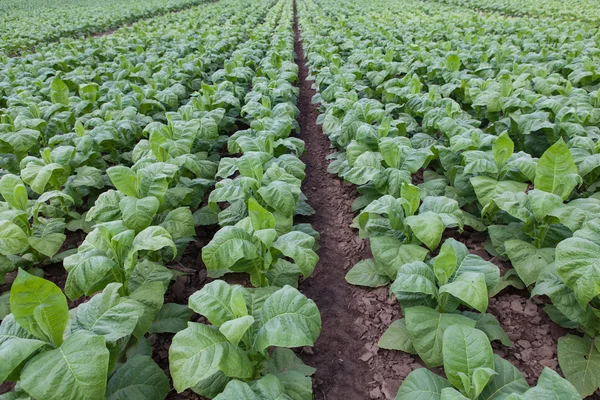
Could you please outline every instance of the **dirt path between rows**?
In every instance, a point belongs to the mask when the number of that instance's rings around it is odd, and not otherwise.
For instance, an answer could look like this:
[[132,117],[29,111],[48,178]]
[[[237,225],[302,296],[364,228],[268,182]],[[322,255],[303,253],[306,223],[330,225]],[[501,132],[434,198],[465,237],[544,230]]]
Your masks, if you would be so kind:
[[311,278],[301,284],[301,290],[319,306],[323,323],[322,333],[313,349],[303,353],[304,361],[318,369],[314,378],[314,393],[317,400],[364,400],[368,398],[367,392],[374,373],[361,358],[365,352],[365,341],[357,327],[363,315],[359,310],[363,290],[347,284],[344,278],[348,269],[357,262],[370,254],[366,241],[362,241],[350,227],[353,217],[351,205],[356,195],[356,188],[343,182],[334,175],[328,173],[326,156],[332,152],[328,139],[316,123],[319,112],[311,100],[315,93],[311,86],[313,82],[306,79],[309,73],[302,49],[302,43],[296,15],[294,24],[296,62],[299,66],[300,94],[298,105],[300,111],[299,122],[301,129],[300,137],[306,142],[306,154],[301,158],[306,165],[306,178],[302,186],[317,214],[307,219],[321,235],[319,255],[320,259]]

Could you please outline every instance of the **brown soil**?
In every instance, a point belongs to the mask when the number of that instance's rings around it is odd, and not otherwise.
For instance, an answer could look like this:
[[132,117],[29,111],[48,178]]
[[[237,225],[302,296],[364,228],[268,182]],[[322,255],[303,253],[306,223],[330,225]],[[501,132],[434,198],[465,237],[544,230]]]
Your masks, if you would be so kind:
[[[349,227],[354,216],[350,207],[356,195],[355,187],[345,183],[327,171],[326,156],[331,152],[328,139],[316,123],[318,108],[310,102],[315,92],[311,87],[311,81],[307,80],[308,70],[303,52],[297,18],[294,25],[296,61],[299,67],[300,89],[299,101],[301,137],[306,143],[306,153],[301,159],[307,164],[307,173],[303,188],[317,214],[307,219],[321,235],[319,255],[320,259],[313,275],[300,286],[304,293],[316,302],[321,312],[323,327],[321,335],[312,349],[305,349],[302,356],[306,363],[318,368],[314,379],[314,392],[317,400],[363,400],[367,398],[383,398],[378,396],[384,390],[392,399],[399,385],[399,379],[385,379],[383,375],[384,366],[391,369],[401,364],[403,369],[410,356],[397,352],[378,352],[376,344],[381,332],[400,311],[396,303],[386,303],[387,290],[366,290],[347,284],[344,277],[348,269],[360,260],[370,256],[368,245]],[[403,361],[394,363],[394,359]]]

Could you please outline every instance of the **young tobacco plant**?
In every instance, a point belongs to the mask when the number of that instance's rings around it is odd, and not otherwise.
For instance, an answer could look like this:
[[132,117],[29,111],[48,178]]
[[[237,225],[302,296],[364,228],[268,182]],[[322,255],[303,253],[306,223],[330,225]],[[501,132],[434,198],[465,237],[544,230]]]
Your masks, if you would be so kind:
[[[282,286],[286,285],[297,286],[297,281],[300,274],[306,277],[311,275],[318,260],[318,256],[313,249],[315,245],[315,238],[309,234],[299,230],[293,230],[281,235],[276,228],[276,216],[262,207],[256,199],[250,197],[248,204],[248,216],[233,226],[227,226],[218,231],[209,244],[202,249],[202,258],[211,276],[217,277],[229,272],[247,272],[250,276],[250,281],[255,287],[270,286]],[[292,263],[284,258],[292,259]]]
[[122,286],[116,283],[107,286],[104,291],[77,307],[70,318],[66,298],[60,289],[50,282],[20,270],[11,288],[10,303],[12,313],[5,318],[0,326],[0,353],[3,361],[0,367],[0,381],[18,381],[13,399],[42,398],[52,400],[73,400],[88,399],[92,400],[130,398],[152,393],[151,400],[163,400],[169,391],[168,379],[160,368],[146,353],[135,350],[136,345],[147,331],[162,302],[162,292],[158,290],[158,304],[151,305],[152,287],[141,287],[129,296],[123,296],[121,292]]
[[[431,260],[428,264],[421,261],[415,261],[404,264],[399,268],[395,282],[390,286],[390,292],[394,294],[403,307],[405,318],[395,321],[380,339],[379,346],[383,348],[399,350],[419,355],[429,367],[438,366],[443,362],[441,348],[444,338],[444,330],[453,325],[458,325],[477,328],[485,332],[489,341],[498,340],[508,346],[512,344],[494,316],[486,313],[489,291],[500,283],[499,272],[497,267],[475,255],[469,253],[465,245],[453,239],[449,239],[442,245],[439,255]],[[457,312],[460,304],[479,311],[479,313],[469,311]]]
[[[288,348],[313,345],[321,330],[321,318],[315,303],[290,286],[249,289],[215,280],[189,298],[189,307],[207,319],[211,325],[189,322],[188,327],[175,335],[169,351],[169,363],[175,389],[179,392],[189,388],[203,396],[217,399],[252,398],[248,393],[255,395],[254,391],[263,391],[264,398],[292,398],[302,400],[312,400],[312,383],[310,377],[316,370],[307,366]],[[272,352],[269,347],[276,347]]]
[[396,396],[395,400],[412,400],[418,398],[435,398],[443,400],[490,400],[500,398],[508,400],[577,400],[581,398],[573,385],[552,370],[546,367],[539,378],[537,386],[530,388],[521,372],[509,362],[494,354],[488,339],[482,331],[471,327],[452,325],[445,330],[442,350],[445,379],[424,368],[413,371],[406,377]]

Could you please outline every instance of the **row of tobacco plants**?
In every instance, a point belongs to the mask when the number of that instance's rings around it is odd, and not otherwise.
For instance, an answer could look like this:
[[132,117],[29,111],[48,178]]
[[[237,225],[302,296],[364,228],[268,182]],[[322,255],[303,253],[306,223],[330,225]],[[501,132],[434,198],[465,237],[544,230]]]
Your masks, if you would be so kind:
[[[374,259],[360,261],[346,275],[350,284],[372,287],[389,285],[405,316],[392,323],[379,342],[380,347],[416,354],[430,367],[443,367],[446,379],[422,368],[406,376],[396,399],[432,398],[453,399],[577,399],[593,394],[600,386],[598,368],[600,361],[600,195],[597,190],[600,173],[599,139],[600,105],[599,78],[594,67],[598,61],[598,30],[582,24],[555,20],[551,26],[533,18],[508,18],[482,15],[471,10],[418,1],[348,1],[343,9],[332,0],[299,0],[298,7],[304,47],[321,112],[318,120],[335,149],[329,171],[358,186],[360,195],[352,205],[357,214],[353,225],[370,244]],[[530,388],[519,369],[492,352],[491,341],[512,345],[496,318],[487,312],[488,299],[510,285],[529,290],[532,296],[547,296],[552,302],[544,308],[553,321],[572,332],[558,340],[558,360],[565,378],[545,367],[535,387]],[[459,239],[464,230],[486,232],[486,251],[513,264],[502,276],[498,267],[469,251]]]
[[[312,367],[304,365],[290,348],[313,345],[321,330],[321,318],[315,303],[295,289],[300,276],[310,276],[318,260],[315,251],[319,234],[308,224],[294,224],[294,215],[313,213],[300,189],[306,166],[297,158],[304,150],[304,142],[290,134],[299,131],[297,122],[298,70],[293,61],[292,0],[229,0],[138,23],[107,38],[65,43],[58,49],[10,59],[0,72],[0,144],[3,175],[0,180],[0,269],[2,277],[19,269],[9,292],[3,294],[0,333],[0,382],[16,382],[13,392],[0,395],[0,399],[164,399],[171,390],[169,379],[153,359],[148,333],[175,333],[168,353],[172,385],[179,392],[189,389],[209,399],[270,398],[312,399]],[[220,228],[201,254],[212,281],[190,297],[188,306],[164,302],[164,294],[179,271],[169,268],[169,262],[180,257],[199,230],[217,224]],[[64,291],[43,277],[44,266],[63,262],[67,275]],[[217,278],[232,272],[247,272],[252,288],[229,284]],[[64,250],[66,231],[85,232],[84,242],[76,249]],[[201,315],[207,323],[190,322],[194,312]]]

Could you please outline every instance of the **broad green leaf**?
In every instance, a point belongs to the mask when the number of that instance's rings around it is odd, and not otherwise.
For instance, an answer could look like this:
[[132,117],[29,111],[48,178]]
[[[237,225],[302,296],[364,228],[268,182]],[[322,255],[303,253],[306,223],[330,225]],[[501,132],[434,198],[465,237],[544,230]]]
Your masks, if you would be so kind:
[[530,389],[522,395],[522,400],[538,400],[542,399],[547,400],[580,400],[581,396],[573,385],[563,378],[557,373],[549,368],[545,367],[538,380],[536,387]]
[[583,397],[591,396],[600,386],[600,353],[593,340],[587,336],[581,337],[570,334],[559,338],[557,351],[558,355],[559,364],[565,376],[569,381]]
[[514,149],[514,145],[513,141],[509,138],[508,132],[503,132],[494,142],[492,146],[492,151],[494,159],[497,165],[499,170],[503,169],[508,160],[512,156]]
[[108,168],[106,172],[116,189],[127,196],[130,196],[135,198],[139,198],[137,187],[137,178],[134,172],[130,169],[126,167],[122,166],[117,166]]
[[411,229],[414,235],[430,249],[435,251],[440,241],[445,228],[445,226],[440,215],[430,211],[418,215],[410,216],[405,219],[406,223]]
[[265,364],[265,372],[276,375],[280,374],[287,371],[292,371],[303,375],[304,376],[310,376],[317,372],[315,368],[306,365],[302,361],[294,352],[293,350],[285,348],[275,348],[270,357]]
[[122,285],[118,283],[112,283],[107,286],[102,293],[97,294],[89,301],[78,306],[76,316],[72,326],[72,331],[85,330],[104,337],[107,343],[114,343],[118,340],[131,334],[134,330],[140,318],[144,313],[144,305],[134,300],[120,297],[119,291]]
[[437,298],[438,292],[435,279],[435,276],[431,267],[423,262],[419,261],[415,261],[404,265],[399,268],[396,280],[393,283],[390,288],[390,292],[394,293],[399,299],[402,293],[418,293],[428,295]]
[[465,245],[451,238],[445,241],[441,247],[438,256],[435,257],[433,264],[433,269],[436,277],[442,285],[448,282],[448,281],[455,271],[457,266],[462,263],[469,253]]
[[[472,385],[477,385],[476,380],[475,371],[481,368],[485,368],[493,370],[494,364],[493,351],[487,336],[481,331],[477,329],[465,326],[455,325],[447,328],[444,333],[443,340],[443,353],[444,371],[449,381],[463,393],[472,393],[472,387],[465,387],[465,383],[460,375],[463,374],[468,378]],[[478,385],[482,390],[486,383]],[[491,375],[487,375],[488,382]]]
[[583,308],[596,296],[600,293],[600,235],[600,221],[592,220],[585,224],[583,228],[575,233],[574,237],[561,241],[556,248],[556,266],[558,273],[568,287],[573,290],[578,301]]
[[273,214],[268,211],[264,208],[251,196],[248,202],[248,213],[250,217],[254,231],[265,229],[270,229],[275,228],[276,222]]
[[286,389],[277,376],[273,375],[266,375],[250,385],[246,383],[238,381],[231,381],[222,393],[213,400],[227,400],[231,399],[242,400],[296,400],[286,394]]
[[297,290],[289,286],[285,286],[268,297],[262,307],[260,314],[259,329],[257,333],[254,345],[255,349],[262,352],[270,346],[289,347],[312,346],[320,333],[321,329],[321,319],[318,308],[314,302],[306,297]]
[[386,237],[372,237],[370,241],[371,248],[375,261],[382,269],[386,273],[390,279],[395,279],[399,268],[403,265],[413,261],[423,261],[429,253],[428,249],[415,245],[406,245],[396,238]]
[[527,183],[512,181],[500,181],[484,176],[477,176],[470,179],[470,181],[476,193],[478,201],[485,207],[493,200],[496,195],[508,192],[525,192],[528,186]]
[[219,328],[220,332],[236,347],[248,329],[251,327],[255,320],[252,316],[247,315],[242,317],[227,321]]
[[174,303],[165,303],[162,307],[154,319],[154,320],[150,329],[150,333],[176,333],[186,328],[187,324],[194,312],[188,306]]
[[25,211],[27,210],[27,205],[28,197],[26,189],[20,178],[11,174],[6,174],[0,180],[0,194],[4,200],[10,204],[14,209]]
[[562,138],[544,152],[537,164],[534,185],[536,189],[559,195],[562,199],[566,199],[577,184],[581,182],[581,178],[578,174],[578,170],[572,156],[569,148]]
[[440,313],[433,309],[421,306],[407,308],[404,310],[405,316],[406,327],[412,338],[415,350],[428,366],[433,367],[443,365],[442,350],[443,338],[445,330],[452,325],[459,325],[474,328],[477,322],[464,316],[456,314]]
[[103,399],[106,389],[109,358],[109,352],[106,348],[104,338],[100,336],[93,335],[85,331],[78,331],[69,336],[59,348],[39,354],[27,363],[21,374],[20,386],[34,398],[53,400]]
[[219,332],[218,328],[197,323],[189,322],[187,328],[175,334],[169,349],[169,364],[174,387],[179,392],[195,386],[204,379],[210,377],[219,371],[230,377],[242,379],[247,379],[253,376],[254,368],[247,355],[228,341],[226,337]]
[[27,273],[20,268],[17,277],[11,287],[10,307],[16,321],[27,331],[38,338],[59,346],[63,341],[63,336],[68,320],[68,308],[66,299],[60,288],[51,282]]
[[522,373],[508,361],[494,354],[494,370],[496,373],[481,393],[478,399],[483,400],[503,400],[509,395],[513,393],[518,394],[524,394],[529,388],[529,387]]
[[535,189],[527,192],[527,206],[538,222],[542,222],[546,216],[563,204],[563,201],[561,197],[555,194]]
[[140,317],[133,333],[135,337],[139,338],[146,334],[151,327],[153,321],[163,305],[164,301],[164,294],[166,290],[163,282],[157,281],[146,283],[130,293],[129,299],[134,300],[143,305],[143,313]]
[[233,267],[239,260],[256,260],[259,256],[259,249],[253,244],[252,237],[249,233],[242,229],[236,227],[228,226],[219,230],[214,236],[210,243],[202,249],[202,258],[208,270],[214,270],[227,269]]
[[380,271],[376,263],[373,259],[366,259],[360,261],[351,268],[346,275],[345,278],[347,282],[353,285],[372,287],[377,287],[384,286],[390,282],[390,278],[384,273]]
[[138,399],[153,400],[164,400],[170,390],[169,380],[161,368],[148,356],[139,355],[127,360],[127,362],[117,370],[115,374],[111,376],[106,389],[106,398],[109,400],[134,400]]
[[67,236],[62,233],[49,233],[42,236],[43,237],[31,236],[28,237],[28,241],[29,245],[39,252],[48,257],[52,257],[60,250]]
[[469,398],[464,396],[464,395],[457,390],[453,388],[443,388],[441,394],[441,400],[469,400]]
[[126,196],[120,201],[119,205],[125,225],[129,228],[139,232],[149,226],[157,212],[160,204],[158,199],[154,197],[146,197],[142,199],[138,199],[130,196]]
[[399,350],[413,354],[416,353],[410,334],[406,328],[406,324],[404,318],[402,318],[393,322],[384,333],[378,342],[378,347],[390,350]]
[[0,382],[4,382],[8,377],[21,363],[29,358],[37,350],[47,344],[37,339],[22,328],[10,313],[2,322],[0,326],[0,357],[3,361],[0,364]]
[[168,231],[174,241],[183,238],[193,238],[196,234],[194,224],[194,219],[193,215],[188,207],[179,207],[169,212],[162,223],[160,225]]
[[206,317],[210,323],[218,327],[231,320],[248,315],[248,311],[244,295],[245,290],[242,286],[236,285],[230,285],[223,281],[219,280],[214,281],[205,285],[202,289],[194,293],[189,299],[189,307],[196,312]]
[[509,240],[504,243],[506,253],[522,281],[528,286],[534,283],[540,274],[546,267],[554,262],[554,258],[555,248],[544,248],[540,249],[527,242],[519,240]]
[[486,285],[485,277],[482,273],[466,272],[459,275],[451,282],[444,285],[439,288],[440,293],[448,293],[459,299],[462,303],[475,309],[484,314],[488,305],[488,293]]
[[467,311],[463,311],[462,314],[476,321],[475,328],[481,330],[487,335],[490,342],[496,340],[500,341],[504,345],[509,347],[513,345],[512,341],[510,339],[494,315],[490,314],[483,314]]
[[18,254],[26,250],[29,246],[28,237],[21,227],[10,221],[2,221],[0,228],[0,254],[5,255],[9,255]]
[[50,95],[52,103],[56,104],[69,105],[69,98],[70,92],[68,87],[60,78],[55,77],[52,81],[50,89]]
[[280,236],[273,245],[273,247],[279,250],[285,256],[293,259],[303,276],[307,277],[311,275],[319,259],[318,255],[313,250],[315,239],[311,236],[303,232],[297,231],[292,231]]
[[441,400],[441,393],[444,388],[450,388],[451,384],[445,379],[424,368],[420,368],[411,372],[404,380],[397,393],[395,400]]

